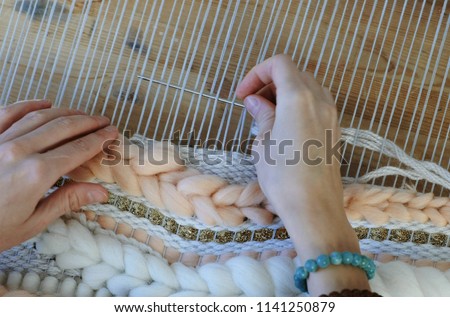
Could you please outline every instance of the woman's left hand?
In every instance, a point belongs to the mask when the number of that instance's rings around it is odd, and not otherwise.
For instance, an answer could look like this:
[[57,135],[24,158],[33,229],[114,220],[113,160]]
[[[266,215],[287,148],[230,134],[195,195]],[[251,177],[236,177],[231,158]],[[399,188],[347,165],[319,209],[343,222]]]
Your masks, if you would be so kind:
[[101,185],[86,183],[72,183],[64,186],[47,196],[46,194],[59,178],[79,166],[99,153],[108,141],[117,138],[117,128],[109,125],[109,119],[101,116],[89,116],[77,110],[51,108],[50,101],[38,100],[21,102],[0,109],[0,252],[29,239],[46,228],[48,224],[67,212],[80,209],[85,204],[107,201],[107,192]]

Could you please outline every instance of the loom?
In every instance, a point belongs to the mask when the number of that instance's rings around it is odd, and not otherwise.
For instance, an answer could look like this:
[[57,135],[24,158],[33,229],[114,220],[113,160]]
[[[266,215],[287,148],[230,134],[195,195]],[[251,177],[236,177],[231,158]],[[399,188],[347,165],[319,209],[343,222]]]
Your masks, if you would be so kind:
[[[15,0],[0,0],[0,105],[25,99],[48,98],[57,106],[74,108],[110,117],[134,147],[146,140],[169,140],[176,145],[183,159],[198,158],[199,164],[168,165],[167,169],[141,173],[137,169],[117,170],[100,167],[98,157],[80,167],[79,173],[62,178],[52,190],[76,178],[102,183],[111,193],[107,204],[86,206],[83,210],[60,219],[35,238],[0,254],[0,293],[69,296],[298,296],[292,280],[296,260],[288,235],[279,219],[273,216],[259,189],[253,167],[245,162],[255,129],[251,119],[234,93],[237,84],[252,66],[275,54],[289,54],[301,70],[310,71],[322,85],[330,88],[338,107],[344,145],[342,171],[347,215],[360,240],[362,250],[378,262],[378,272],[371,285],[375,291],[387,296],[450,296],[450,235],[449,113],[450,11],[447,0],[342,1],[322,0],[171,1]],[[197,195],[197,180],[207,177],[214,185],[207,196]],[[205,151],[222,159],[220,164],[211,165],[201,159]],[[207,216],[201,211],[205,204],[213,211]],[[250,201],[244,199],[244,193],[254,193]],[[136,179],[134,186],[123,179]]]

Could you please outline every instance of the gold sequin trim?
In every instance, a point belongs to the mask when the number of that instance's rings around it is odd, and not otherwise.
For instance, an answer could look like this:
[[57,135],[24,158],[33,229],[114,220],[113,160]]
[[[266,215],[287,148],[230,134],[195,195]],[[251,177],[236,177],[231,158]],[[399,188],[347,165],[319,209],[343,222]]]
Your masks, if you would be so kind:
[[212,242],[214,239],[215,232],[211,230],[207,229],[203,229],[205,230],[201,230],[199,236],[199,241],[202,242],[206,243],[207,242]]
[[229,243],[233,241],[234,236],[234,232],[226,230],[223,230],[216,233],[215,241],[222,244]]
[[179,226],[178,235],[184,239],[193,241],[197,240],[197,237],[199,230],[189,226],[181,225]]
[[130,211],[132,214],[140,218],[145,217],[146,217],[147,212],[147,208],[145,205],[138,203],[134,203],[131,208]]
[[[108,200],[105,204],[116,206],[119,210],[132,213],[134,215],[141,218],[147,218],[153,225],[162,226],[169,232],[177,235],[186,240],[203,242],[204,243],[210,242],[225,243],[233,242],[242,243],[254,241],[259,242],[267,241],[272,239],[279,240],[284,240],[289,239],[289,235],[286,229],[283,227],[276,229],[264,228],[253,231],[246,229],[238,231],[223,230],[218,232],[208,229],[197,229],[191,226],[178,224],[174,218],[165,216],[157,209],[145,206],[144,204],[132,201],[126,197],[114,194],[109,192]],[[449,235],[441,233],[429,233],[420,230],[396,229],[389,229],[382,227],[372,228],[360,227],[353,228],[359,240],[368,239],[380,242],[387,240],[400,243],[410,242],[421,245],[428,244],[439,247],[450,247]],[[54,186],[60,187],[72,180],[60,178]]]
[[174,219],[168,218],[166,216],[165,221],[165,222],[163,226],[166,230],[174,234],[176,234],[178,230],[179,225],[178,224]]
[[244,230],[236,232],[235,239],[235,241],[239,243],[243,243],[251,241],[252,235],[252,231],[248,230]]
[[255,230],[254,234],[253,241],[262,242],[272,239],[274,232],[274,230],[272,229],[265,228],[261,229]]
[[109,191],[108,200],[106,203],[106,204],[115,205],[116,205],[117,196],[114,194],[110,192]]
[[165,218],[163,214],[158,211],[158,210],[151,208],[150,211],[149,216],[148,218],[153,225],[161,225],[163,222],[164,218]]
[[289,239],[289,235],[286,229],[283,227],[284,228],[279,228],[276,230],[274,238],[280,240],[284,240]]
[[434,233],[430,235],[430,244],[431,244],[438,247],[443,247],[447,245],[447,235],[440,233]]
[[131,204],[131,200],[125,197],[118,197],[116,203],[115,203],[117,207],[118,208],[123,211],[129,211],[130,209]]
[[388,229],[379,227],[380,228],[374,228],[370,229],[369,238],[376,241],[384,241],[387,239],[389,231]]
[[391,241],[404,243],[410,241],[411,237],[411,231],[404,229],[392,229],[389,236],[389,240]]
[[368,237],[369,229],[364,227],[356,227],[358,228],[354,228],[355,232],[356,232],[358,239],[363,240],[361,239],[366,239]]
[[421,231],[415,231],[413,234],[412,242],[418,244],[427,244],[429,239],[429,235],[427,232]]

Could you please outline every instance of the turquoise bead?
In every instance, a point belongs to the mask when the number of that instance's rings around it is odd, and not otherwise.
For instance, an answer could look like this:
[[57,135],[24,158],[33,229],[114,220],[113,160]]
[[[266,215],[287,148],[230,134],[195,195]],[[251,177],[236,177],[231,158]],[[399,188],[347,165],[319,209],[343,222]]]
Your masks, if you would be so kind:
[[311,273],[312,272],[316,272],[318,268],[317,262],[315,260],[311,259],[306,261],[304,266],[307,271]]
[[327,268],[330,264],[330,257],[327,255],[321,254],[316,260],[317,265],[321,268]]
[[332,252],[330,255],[330,262],[334,265],[338,265],[342,264],[342,256],[340,252]]
[[294,275],[294,283],[299,290],[304,293],[308,291],[306,282],[311,272],[316,272],[320,268],[327,268],[330,264],[337,265],[343,264],[358,267],[364,271],[368,279],[374,278],[376,269],[376,266],[374,262],[366,256],[346,251],[347,252],[333,252],[329,255],[320,255],[316,260],[312,259],[306,261],[304,267],[297,268]]
[[297,288],[302,292],[307,292],[307,286],[306,281],[309,275],[309,272],[303,267],[298,267],[294,275],[294,281]]
[[359,267],[361,263],[362,259],[362,256],[360,254],[354,253],[353,254],[353,259],[351,264],[356,267]]
[[309,292],[308,291],[306,281],[306,279],[295,279],[294,282],[295,282],[295,286],[303,293]]
[[361,262],[359,267],[366,271],[369,267],[371,260],[366,257],[367,256],[362,256]]
[[309,273],[304,267],[300,267],[296,270],[294,278],[297,279],[307,279],[309,275]]
[[342,264],[347,264],[347,265],[352,263],[353,259],[353,254],[350,252],[347,251],[342,253]]

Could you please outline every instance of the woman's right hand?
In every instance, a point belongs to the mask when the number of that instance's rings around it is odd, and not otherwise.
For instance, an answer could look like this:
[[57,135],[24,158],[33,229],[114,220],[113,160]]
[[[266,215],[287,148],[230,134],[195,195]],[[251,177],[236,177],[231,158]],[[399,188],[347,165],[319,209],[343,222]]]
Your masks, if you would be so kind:
[[[343,192],[340,171],[339,157],[333,157],[328,151],[339,142],[340,134],[335,103],[329,91],[318,84],[311,74],[299,71],[288,56],[278,55],[267,60],[253,68],[238,86],[237,91],[238,96],[244,99],[244,104],[256,121],[259,131],[252,148],[256,164],[258,179],[265,194],[281,218],[289,218],[292,213],[304,206],[316,206],[320,204],[327,207],[325,216],[333,218],[344,216],[343,209]],[[321,217],[316,213],[313,217]]]
[[[268,59],[254,67],[237,87],[237,96],[242,98],[247,109],[256,121],[259,131],[252,148],[259,182],[264,193],[284,224],[302,261],[335,251],[360,252],[357,238],[345,215],[343,204],[343,192],[338,151],[340,135],[336,106],[329,91],[318,84],[311,74],[298,71],[296,66],[288,56],[279,55]],[[349,288],[369,289],[367,279],[363,271],[352,267],[337,266],[312,274],[308,282],[311,294],[316,295]]]

